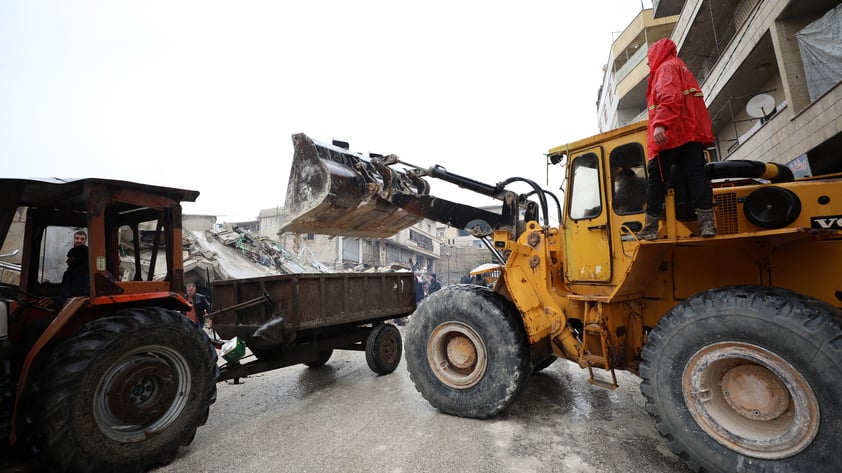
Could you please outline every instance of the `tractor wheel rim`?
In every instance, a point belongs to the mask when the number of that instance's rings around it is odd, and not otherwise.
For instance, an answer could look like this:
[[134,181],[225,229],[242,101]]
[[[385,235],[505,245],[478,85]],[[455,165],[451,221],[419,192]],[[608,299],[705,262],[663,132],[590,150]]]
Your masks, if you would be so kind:
[[716,441],[729,449],[748,456],[765,459],[780,459],[794,455],[809,446],[819,430],[819,409],[816,395],[803,375],[782,357],[756,345],[737,342],[722,342],[705,347],[692,356],[687,364],[682,377],[684,397],[690,413],[699,426]]
[[442,382],[448,386],[457,389],[467,389],[479,383],[486,372],[488,360],[488,352],[482,339],[474,329],[462,322],[447,322],[435,328],[428,339],[427,350],[428,362],[435,376]]
[[97,426],[108,438],[120,442],[135,442],[145,440],[161,431],[174,422],[183,410],[189,398],[191,373],[189,365],[182,355],[165,346],[146,346],[126,354],[110,366],[103,375],[95,392],[93,412]]

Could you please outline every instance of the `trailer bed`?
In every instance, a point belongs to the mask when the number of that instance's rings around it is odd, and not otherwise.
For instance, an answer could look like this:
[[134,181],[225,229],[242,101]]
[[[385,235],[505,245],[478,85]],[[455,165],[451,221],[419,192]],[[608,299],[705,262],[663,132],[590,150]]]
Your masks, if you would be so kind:
[[408,316],[415,310],[415,275],[410,272],[396,273],[349,273],[299,274],[217,281],[213,282],[212,318],[214,330],[222,339],[242,339],[258,360],[244,364],[230,363],[222,369],[220,379],[230,379],[298,363],[313,365],[323,364],[334,349],[365,350],[370,368],[381,375],[392,371],[399,361],[401,348],[400,335],[393,325],[384,326],[383,322]]

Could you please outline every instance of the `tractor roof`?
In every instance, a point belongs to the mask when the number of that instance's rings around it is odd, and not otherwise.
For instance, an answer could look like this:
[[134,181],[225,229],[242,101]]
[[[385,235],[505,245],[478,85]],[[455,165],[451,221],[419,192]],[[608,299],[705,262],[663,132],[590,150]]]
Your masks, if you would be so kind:
[[88,197],[87,192],[90,188],[103,186],[110,191],[129,190],[145,194],[168,198],[180,202],[185,201],[194,202],[199,195],[198,191],[150,185],[126,181],[94,178],[72,179],[47,178],[43,179],[13,179],[1,178],[0,187],[12,191],[10,195],[5,196],[4,200],[10,197],[17,202],[17,206],[36,206],[53,205],[59,208],[67,208],[79,210],[85,210]]
[[0,245],[5,238],[17,207],[36,207],[58,209],[73,212],[87,212],[93,191],[106,192],[108,201],[101,204],[105,205],[114,202],[122,202],[116,210],[120,211],[150,207],[162,208],[183,201],[194,202],[199,195],[199,191],[149,185],[126,181],[93,178],[75,179],[60,179],[56,178],[38,179],[22,179],[0,178]]

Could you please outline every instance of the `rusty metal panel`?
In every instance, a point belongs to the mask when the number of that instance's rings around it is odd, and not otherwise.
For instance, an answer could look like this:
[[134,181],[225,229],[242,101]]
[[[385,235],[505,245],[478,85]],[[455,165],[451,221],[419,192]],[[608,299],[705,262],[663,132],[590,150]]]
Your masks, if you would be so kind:
[[[219,281],[213,283],[213,312],[222,312],[214,316],[214,328],[222,338],[237,336],[248,338],[261,326],[273,318],[281,317],[297,333],[304,331],[334,326],[363,324],[405,316],[415,311],[415,281],[413,273],[332,273],[328,274],[299,274]],[[244,308],[229,310],[232,306],[261,298],[265,294],[271,302],[259,302]]]

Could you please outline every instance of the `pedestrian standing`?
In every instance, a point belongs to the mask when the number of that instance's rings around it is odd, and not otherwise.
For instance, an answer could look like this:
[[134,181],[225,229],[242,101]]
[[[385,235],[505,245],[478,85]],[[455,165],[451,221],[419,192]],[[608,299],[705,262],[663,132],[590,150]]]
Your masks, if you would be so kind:
[[191,308],[185,315],[202,330],[204,327],[205,321],[205,317],[208,313],[209,304],[205,296],[196,292],[196,287],[194,283],[190,283],[186,285],[186,293],[185,297],[191,304]]
[[429,286],[428,293],[431,294],[441,289],[441,284],[438,282],[437,277],[435,273],[431,273]]
[[698,218],[699,235],[710,238],[716,234],[713,218],[712,191],[710,181],[704,170],[705,160],[704,148],[713,143],[712,125],[700,87],[684,62],[678,57],[675,43],[668,37],[653,43],[648,52],[650,70],[647,93],[648,115],[648,178],[647,183],[645,224],[637,238],[644,240],[654,240],[658,238],[658,227],[662,214],[667,185],[673,165],[686,180],[692,203]]

